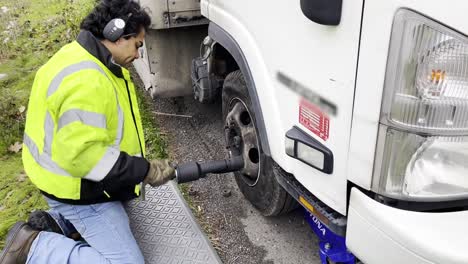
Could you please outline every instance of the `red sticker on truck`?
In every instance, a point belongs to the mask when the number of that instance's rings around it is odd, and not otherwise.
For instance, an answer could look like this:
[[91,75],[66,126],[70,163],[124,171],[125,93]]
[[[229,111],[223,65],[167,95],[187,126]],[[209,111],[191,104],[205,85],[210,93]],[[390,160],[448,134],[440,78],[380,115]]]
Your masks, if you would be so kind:
[[299,107],[299,122],[309,130],[313,133],[318,136],[322,139],[326,141],[329,136],[329,117],[316,106],[309,102],[304,99],[301,99]]

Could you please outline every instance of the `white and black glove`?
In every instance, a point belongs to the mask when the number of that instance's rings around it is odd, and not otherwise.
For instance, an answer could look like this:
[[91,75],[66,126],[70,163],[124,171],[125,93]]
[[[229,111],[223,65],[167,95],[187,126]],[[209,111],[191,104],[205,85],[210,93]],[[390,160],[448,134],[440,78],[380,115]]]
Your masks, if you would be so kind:
[[147,174],[143,181],[144,184],[148,184],[152,186],[152,187],[156,187],[164,184],[170,180],[174,179],[175,177],[175,170],[170,164],[169,160],[165,159],[157,159],[150,161],[150,166]]

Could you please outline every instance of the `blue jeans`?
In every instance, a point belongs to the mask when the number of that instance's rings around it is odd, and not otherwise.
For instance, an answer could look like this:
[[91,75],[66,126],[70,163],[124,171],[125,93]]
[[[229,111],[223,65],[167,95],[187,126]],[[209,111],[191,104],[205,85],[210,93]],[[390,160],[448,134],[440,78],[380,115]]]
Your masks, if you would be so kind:
[[[47,198],[46,199],[51,209],[49,212],[54,219],[58,222],[65,235],[61,235],[53,232],[40,232],[31,247],[28,257],[27,263],[129,263],[144,263],[144,258],[130,229],[128,217],[121,202],[114,202],[86,205],[73,205],[61,203]],[[65,236],[75,231],[75,227],[85,241],[75,241]]]

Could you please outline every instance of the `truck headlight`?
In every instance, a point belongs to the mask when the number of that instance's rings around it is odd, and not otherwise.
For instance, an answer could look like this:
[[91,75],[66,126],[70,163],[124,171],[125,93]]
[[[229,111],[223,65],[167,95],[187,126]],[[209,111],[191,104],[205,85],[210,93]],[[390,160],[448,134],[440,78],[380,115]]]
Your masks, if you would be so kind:
[[404,200],[429,200],[438,201],[468,198],[468,38],[440,24],[412,11],[401,9],[396,13],[393,25],[385,83],[384,93],[372,187],[374,191],[383,195]]

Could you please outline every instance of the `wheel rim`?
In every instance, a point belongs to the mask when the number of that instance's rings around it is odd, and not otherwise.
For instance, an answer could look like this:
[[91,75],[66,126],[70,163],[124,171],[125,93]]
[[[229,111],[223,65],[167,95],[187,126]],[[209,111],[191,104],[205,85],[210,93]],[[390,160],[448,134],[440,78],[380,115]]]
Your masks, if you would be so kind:
[[226,117],[225,124],[225,135],[230,157],[231,156],[242,155],[245,165],[243,169],[239,171],[240,174],[243,181],[250,186],[254,186],[258,181],[260,173],[261,163],[259,142],[255,128],[255,125],[251,114],[245,103],[239,98],[233,98],[229,104],[229,111]]

